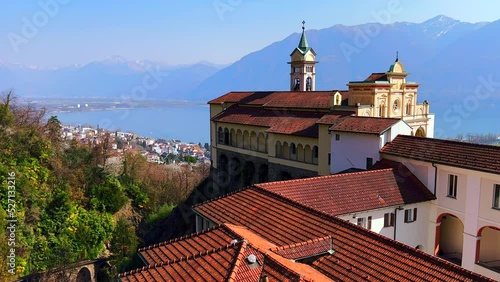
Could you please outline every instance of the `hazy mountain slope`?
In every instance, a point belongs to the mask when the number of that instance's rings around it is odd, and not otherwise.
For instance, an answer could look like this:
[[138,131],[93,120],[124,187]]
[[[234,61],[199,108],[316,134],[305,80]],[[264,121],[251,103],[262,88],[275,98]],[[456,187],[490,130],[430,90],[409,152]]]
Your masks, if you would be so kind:
[[138,62],[130,61],[118,56],[102,61],[95,62],[79,67],[66,67],[55,69],[41,69],[19,65],[7,64],[0,65],[0,90],[14,89],[17,95],[21,96],[44,97],[107,97],[138,96],[134,89],[141,87],[146,90],[146,98],[177,99],[192,90],[202,81],[206,79],[218,71],[221,67],[208,63],[203,63],[181,66],[170,66],[148,61],[142,61]]
[[[421,23],[411,23],[403,22],[386,25],[374,23],[352,26],[336,25],[332,27],[319,30],[307,30],[308,43],[318,54],[316,89],[321,90],[344,88],[347,81],[364,79],[372,72],[381,72],[386,71],[394,60],[397,50],[407,70],[412,74],[409,79],[423,83],[422,92],[435,88],[435,80],[422,80],[428,77],[429,71],[435,68],[434,63],[439,55],[447,50],[453,50],[457,53],[463,52],[463,47],[457,42],[466,37],[475,36],[481,32],[492,35],[500,30],[496,28],[489,28],[487,32],[482,31],[488,24],[484,23],[471,24],[462,22],[443,16],[439,16]],[[299,42],[300,33],[295,33],[258,51],[249,54],[230,66],[221,70],[198,86],[188,97],[189,99],[208,100],[230,91],[241,90],[260,90],[289,89],[289,66],[285,63],[290,60],[289,55]],[[453,84],[453,77],[449,77],[443,72],[440,76],[440,82]],[[480,53],[480,46],[474,46],[476,53]],[[455,61],[452,68],[456,68],[460,61]]]

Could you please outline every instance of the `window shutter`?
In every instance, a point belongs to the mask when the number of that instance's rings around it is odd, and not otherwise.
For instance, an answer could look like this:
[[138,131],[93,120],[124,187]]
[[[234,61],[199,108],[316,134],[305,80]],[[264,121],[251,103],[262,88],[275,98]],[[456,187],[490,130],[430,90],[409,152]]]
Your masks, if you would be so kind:
[[414,216],[413,221],[416,221],[417,219],[417,208],[414,208]]
[[367,229],[371,230],[372,217],[370,215],[368,218]]
[[390,215],[390,225],[388,226],[394,226],[395,224],[395,215],[396,214],[392,213]]
[[405,210],[405,216],[404,221],[405,223],[410,222],[408,220],[409,214],[409,210]]

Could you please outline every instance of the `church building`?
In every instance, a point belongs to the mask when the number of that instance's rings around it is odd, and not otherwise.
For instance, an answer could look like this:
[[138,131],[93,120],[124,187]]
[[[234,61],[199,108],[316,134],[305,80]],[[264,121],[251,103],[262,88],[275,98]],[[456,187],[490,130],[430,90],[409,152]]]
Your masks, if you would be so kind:
[[[351,81],[347,83],[348,90],[316,90],[316,52],[308,45],[304,25],[299,43],[290,55],[290,89],[286,91],[262,91],[230,92],[208,102],[210,106],[211,146],[212,165],[219,173],[223,186],[240,187],[270,181],[292,179],[332,174],[332,165],[339,161],[332,152],[332,136],[340,137],[339,128],[355,134],[366,132],[379,134],[379,141],[375,153],[383,146],[398,134],[432,137],[434,129],[434,115],[429,112],[429,105],[427,101],[417,104],[418,83],[407,81],[408,74],[398,57],[387,72],[370,74],[364,81]],[[392,128],[399,120],[405,124],[398,123],[397,128],[405,128],[402,133]],[[366,167],[353,164],[352,169],[366,169]],[[360,159],[369,161],[369,156],[359,156]],[[385,132],[392,132],[385,137]]]

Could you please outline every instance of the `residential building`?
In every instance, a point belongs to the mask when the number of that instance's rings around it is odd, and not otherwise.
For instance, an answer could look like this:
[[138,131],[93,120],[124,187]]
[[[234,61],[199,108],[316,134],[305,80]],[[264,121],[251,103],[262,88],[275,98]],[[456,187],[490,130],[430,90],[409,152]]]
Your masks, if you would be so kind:
[[[307,179],[252,186],[221,198],[203,203],[194,207],[196,213],[216,230],[220,224],[237,226],[250,232],[245,237],[251,245],[254,236],[276,246],[269,248],[269,243],[263,244],[268,256],[273,252],[289,259],[288,263],[295,261],[295,265],[289,264],[291,269],[303,269],[301,263],[310,266],[333,281],[493,281],[493,280],[466,270],[454,264],[383,236],[329,214],[310,207],[310,203],[303,204],[290,197],[280,196],[280,192],[271,191],[273,187],[265,187],[265,185],[282,185],[285,190],[287,183],[298,183]],[[169,248],[167,242],[139,252],[146,252],[153,257],[159,257],[173,253],[176,248],[172,247],[170,252],[162,248]],[[199,252],[194,243],[188,243],[189,237],[179,239],[184,247],[195,253]],[[330,250],[318,242],[332,240]],[[138,271],[146,278],[150,270],[144,268]],[[317,242],[322,247],[314,248],[310,242]],[[209,240],[198,238],[196,242],[208,242]],[[123,277],[128,277],[137,273],[125,273]],[[316,278],[315,281],[331,281],[329,280]],[[329,177],[317,177],[320,181]],[[285,255],[296,255],[294,259]],[[283,281],[278,278],[269,281]],[[303,281],[307,281],[307,274]]]
[[429,223],[428,234],[429,242],[425,249],[430,253],[443,257],[460,265],[465,268],[500,281],[500,147],[445,140],[425,138],[410,136],[398,136],[390,143],[383,147],[380,153],[382,158],[400,162],[410,169],[428,188],[432,190],[437,199],[433,201],[429,211]]
[[343,171],[356,169],[361,170],[371,169],[373,165],[379,160],[379,151],[386,143],[391,141],[399,134],[410,135],[412,129],[407,123],[400,119],[390,118],[374,118],[353,116],[344,118],[329,128],[331,140],[330,173],[335,174]]

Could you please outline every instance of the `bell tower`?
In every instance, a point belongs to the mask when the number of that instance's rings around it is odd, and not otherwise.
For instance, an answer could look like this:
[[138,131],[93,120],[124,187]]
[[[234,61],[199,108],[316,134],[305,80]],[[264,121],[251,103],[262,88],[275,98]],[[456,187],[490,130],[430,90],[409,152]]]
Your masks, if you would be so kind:
[[316,63],[315,58],[316,54],[312,48],[308,44],[305,32],[305,20],[302,23],[302,34],[299,43],[298,47],[296,47],[290,55],[292,60],[289,63],[291,67],[290,78],[290,91],[315,91],[315,73]]

